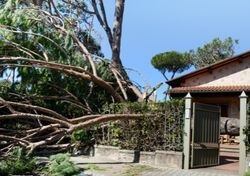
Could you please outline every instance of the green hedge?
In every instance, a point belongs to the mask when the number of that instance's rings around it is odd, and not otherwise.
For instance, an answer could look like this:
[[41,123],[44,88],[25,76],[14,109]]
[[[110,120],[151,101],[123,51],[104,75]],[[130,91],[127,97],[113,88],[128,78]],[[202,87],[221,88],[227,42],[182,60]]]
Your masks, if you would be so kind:
[[248,106],[247,117],[247,126],[244,130],[244,134],[245,132],[247,139],[246,137],[245,143],[247,148],[247,152],[250,153],[250,102],[248,102]]
[[144,117],[138,120],[134,120],[118,121],[106,123],[101,125],[97,127],[94,134],[97,144],[109,145],[114,146],[118,146],[124,149],[147,151],[164,150],[181,151],[183,147],[183,138],[182,140],[183,128],[184,102],[184,100],[171,100],[164,103],[151,103],[147,104],[143,103],[127,103],[113,104],[104,108],[106,114],[115,113],[133,113],[144,114]]

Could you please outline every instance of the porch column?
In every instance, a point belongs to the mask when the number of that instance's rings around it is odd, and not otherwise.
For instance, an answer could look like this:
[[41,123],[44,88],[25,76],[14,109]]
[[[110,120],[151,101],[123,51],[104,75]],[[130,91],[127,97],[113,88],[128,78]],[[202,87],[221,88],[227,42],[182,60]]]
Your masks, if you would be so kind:
[[189,169],[190,153],[190,133],[191,121],[190,123],[192,108],[192,98],[190,94],[191,93],[188,93],[185,98],[185,111],[184,128],[184,133],[183,137],[184,143],[183,142],[184,152],[184,169]]
[[240,149],[239,162],[240,168],[239,166],[239,171],[240,175],[244,175],[244,174],[246,170],[246,149],[245,142],[246,136],[243,131],[247,124],[247,100],[248,96],[246,95],[244,91],[243,91],[240,96],[239,99],[240,97]]

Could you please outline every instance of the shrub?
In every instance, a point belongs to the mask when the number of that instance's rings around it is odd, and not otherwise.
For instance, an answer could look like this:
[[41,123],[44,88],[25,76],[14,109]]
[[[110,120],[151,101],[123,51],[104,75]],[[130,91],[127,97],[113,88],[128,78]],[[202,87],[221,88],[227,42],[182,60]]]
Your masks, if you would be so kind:
[[9,170],[8,166],[6,162],[0,162],[0,176],[4,176],[9,175]]
[[78,142],[82,143],[87,142],[91,140],[90,136],[86,130],[83,129],[73,132],[73,135],[72,133],[71,138],[72,142]]
[[76,175],[80,173],[80,168],[78,167],[71,161],[70,160],[69,154],[57,154],[50,157],[50,162],[48,166],[48,175],[53,176],[71,176]]
[[9,175],[12,174],[19,174],[17,175],[29,174],[33,173],[36,167],[35,158],[25,155],[23,149],[18,147],[13,150],[7,158],[7,159],[0,162],[0,175],[3,176]]

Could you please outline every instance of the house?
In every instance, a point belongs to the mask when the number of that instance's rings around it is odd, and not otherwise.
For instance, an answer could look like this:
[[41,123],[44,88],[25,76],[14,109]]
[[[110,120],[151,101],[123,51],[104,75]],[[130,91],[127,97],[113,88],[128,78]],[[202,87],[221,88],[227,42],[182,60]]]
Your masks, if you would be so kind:
[[185,113],[184,154],[184,169],[199,167],[210,166],[219,164],[219,150],[220,146],[218,145],[219,135],[220,117],[236,118],[240,119],[240,126],[239,171],[241,175],[247,170],[246,162],[246,147],[244,141],[247,138],[243,131],[246,126],[247,106],[248,95],[250,95],[250,51],[249,51],[224,60],[184,75],[171,80],[167,82],[171,87],[169,93],[171,97],[185,97]]

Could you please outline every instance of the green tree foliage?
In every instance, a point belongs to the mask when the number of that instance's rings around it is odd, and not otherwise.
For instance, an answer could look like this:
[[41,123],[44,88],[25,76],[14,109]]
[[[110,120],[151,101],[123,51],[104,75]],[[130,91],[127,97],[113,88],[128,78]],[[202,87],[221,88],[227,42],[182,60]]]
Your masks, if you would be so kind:
[[[67,7],[67,5],[62,2],[58,3],[59,9],[66,18],[64,22],[68,31],[66,36],[52,26],[48,29],[48,24],[41,20],[39,13],[34,10],[27,9],[27,5],[22,4],[17,1],[9,0],[4,7],[0,9],[0,25],[2,25],[0,32],[1,39],[0,40],[0,56],[19,56],[28,57],[40,60],[44,59],[44,55],[51,61],[59,63],[84,67],[91,71],[90,65],[79,51],[79,48],[75,47],[71,35],[72,33],[76,34],[79,40],[86,45],[90,53],[99,56],[104,56],[101,52],[100,47],[92,36],[86,30],[72,26],[73,22],[79,21],[83,24],[83,19],[87,20],[89,17],[85,14],[81,13],[81,17],[77,16],[76,11],[69,9],[75,9],[72,7]],[[90,82],[67,76],[62,73],[41,68],[19,67],[16,70],[18,80],[10,86],[7,90],[19,94],[28,95],[39,95],[45,97],[57,95],[59,97],[70,96],[69,93],[80,101],[82,103],[70,104],[63,98],[55,99],[55,101],[50,101],[32,97],[28,98],[35,104],[41,105],[61,113],[66,116],[75,117],[86,113],[84,109],[87,106],[89,111],[99,111],[99,107],[107,101],[108,94],[98,86],[94,85]],[[102,60],[95,64],[97,64],[96,68],[99,75],[106,81],[114,81],[114,77],[108,67],[108,61]],[[5,68],[4,67],[5,72],[10,70]],[[34,54],[30,54],[29,49]],[[88,105],[84,104],[88,100]],[[16,30],[21,32],[12,32]]]
[[88,133],[86,130],[80,129],[82,130],[75,131],[71,136],[72,141],[75,142],[80,142],[85,143],[86,141],[90,141],[91,135],[89,134]]
[[197,68],[201,68],[209,65],[219,61],[230,57],[234,55],[234,53],[235,45],[238,44],[238,40],[232,39],[231,37],[225,38],[227,39],[222,40],[218,38],[213,39],[212,41],[206,44],[202,47],[198,47],[196,50],[192,50],[189,52],[189,56],[193,63],[196,69]]
[[29,156],[26,156],[22,148],[14,148],[10,153],[7,159],[0,162],[0,176],[17,175],[32,174],[36,168],[37,167],[35,161],[35,159]]
[[[172,79],[175,75],[176,73],[180,73],[184,71],[190,67],[190,61],[186,55],[175,51],[171,51],[169,52],[161,53],[156,55],[152,58],[151,63],[154,67],[156,69],[160,71],[163,75],[166,80]],[[172,74],[169,79],[166,74],[166,73],[170,73]]]
[[48,175],[53,176],[71,176],[78,175],[80,172],[80,168],[75,165],[71,160],[70,162],[70,156],[67,154],[58,154],[50,157],[50,162],[48,166]]

